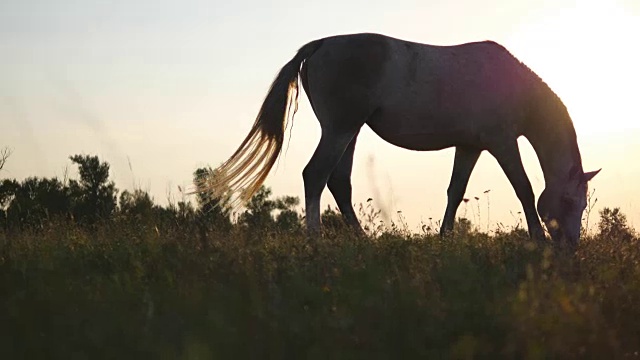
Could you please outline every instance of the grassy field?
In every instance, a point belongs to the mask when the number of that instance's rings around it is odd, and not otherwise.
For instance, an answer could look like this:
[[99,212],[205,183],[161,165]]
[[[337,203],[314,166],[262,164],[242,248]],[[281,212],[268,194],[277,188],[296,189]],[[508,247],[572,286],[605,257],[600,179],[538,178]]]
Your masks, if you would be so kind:
[[561,255],[533,245],[522,231],[495,234],[459,234],[449,239],[388,232],[373,239],[358,239],[339,233],[311,243],[302,235],[234,231],[228,235],[178,230],[165,233],[153,227],[107,224],[88,231],[73,225],[51,225],[35,232],[0,233],[0,357],[4,359],[31,358],[91,359],[104,358],[230,359],[253,358],[290,359],[487,358],[639,358],[640,345],[640,244],[638,240],[595,237],[584,239],[576,255]]

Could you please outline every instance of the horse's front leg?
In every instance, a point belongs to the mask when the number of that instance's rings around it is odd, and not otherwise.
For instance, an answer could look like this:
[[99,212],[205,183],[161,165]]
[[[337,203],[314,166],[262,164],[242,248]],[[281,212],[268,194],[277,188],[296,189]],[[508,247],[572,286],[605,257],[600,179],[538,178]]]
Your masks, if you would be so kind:
[[527,176],[523,166],[517,142],[514,140],[497,145],[488,151],[495,157],[511,183],[522,205],[527,223],[530,236],[533,240],[545,241],[545,234],[535,207],[535,199],[531,184]]

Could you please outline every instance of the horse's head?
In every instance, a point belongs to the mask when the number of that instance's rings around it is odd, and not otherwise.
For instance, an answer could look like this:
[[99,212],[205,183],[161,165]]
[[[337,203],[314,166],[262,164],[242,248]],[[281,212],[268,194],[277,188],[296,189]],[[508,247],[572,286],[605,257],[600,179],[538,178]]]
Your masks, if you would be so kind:
[[567,179],[548,185],[538,199],[537,209],[540,216],[544,222],[554,242],[557,242],[574,248],[577,246],[580,236],[582,214],[587,205],[587,193],[588,189],[587,184],[600,170],[584,173],[581,166],[575,166],[569,173]]

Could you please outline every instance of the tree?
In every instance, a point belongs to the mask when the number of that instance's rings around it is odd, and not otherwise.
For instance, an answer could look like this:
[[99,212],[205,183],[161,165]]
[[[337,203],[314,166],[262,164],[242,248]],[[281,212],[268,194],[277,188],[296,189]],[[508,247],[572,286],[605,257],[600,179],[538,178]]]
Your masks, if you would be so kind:
[[6,206],[6,221],[8,226],[21,228],[30,227],[41,227],[45,222],[57,217],[66,217],[70,213],[71,201],[68,188],[56,178],[49,179],[45,178],[29,177],[19,184],[14,180],[5,180],[0,187],[0,203],[3,207]]
[[598,225],[599,231],[599,236],[611,240],[624,241],[628,241],[634,238],[633,232],[628,225],[626,215],[621,212],[619,208],[612,209],[605,207],[600,212],[600,220]]
[[12,151],[10,148],[6,147],[1,150],[0,151],[0,169],[1,171],[6,163],[6,160],[9,158],[12,153]]
[[0,184],[0,223],[3,227],[7,227],[7,212],[8,208],[15,197],[16,189],[20,186],[18,182],[14,180],[4,179]]
[[[199,220],[206,225],[211,225],[214,229],[228,231],[231,227],[229,201],[229,196],[225,195],[219,198],[212,197],[208,194],[201,191],[196,192],[199,215]],[[215,170],[208,168],[198,168],[193,174],[193,181],[195,186],[197,187],[204,183],[206,178],[215,176]]]
[[132,192],[125,190],[120,194],[119,206],[120,214],[130,218],[141,219],[147,219],[153,216],[155,206],[149,194],[143,190],[137,189]]
[[302,227],[300,214],[293,208],[299,205],[300,201],[298,197],[290,196],[284,196],[276,199],[276,208],[279,212],[276,218],[276,227],[279,231],[294,232],[300,231]]
[[80,181],[72,180],[68,183],[74,201],[73,212],[74,217],[81,223],[92,224],[101,219],[108,219],[112,215],[116,208],[117,203],[116,199],[117,191],[113,182],[109,181],[109,164],[105,162],[101,162],[97,156],[79,155],[70,156],[71,161],[79,166]]
[[[250,200],[247,205],[245,212],[240,215],[239,220],[240,224],[252,230],[272,229],[282,231],[297,231],[301,229],[301,217],[293,208],[299,204],[299,198],[291,196],[285,196],[274,199],[270,198],[272,193],[271,189],[263,185]],[[276,217],[272,216],[274,211],[279,211]]]
[[193,206],[191,202],[179,201],[177,204],[177,206],[172,204],[169,208],[175,214],[174,216],[176,220],[177,224],[182,225],[193,223],[193,219],[195,219],[196,215],[196,211]]
[[156,206],[154,213],[155,220],[160,223],[161,226],[169,228],[181,228],[183,230],[196,224],[199,212],[194,208],[192,202],[180,200],[176,203],[172,201],[165,207]]
[[20,187],[20,184],[15,180],[4,179],[0,185],[0,208],[5,209],[9,206],[15,195],[16,190]]
[[271,193],[272,193],[271,189],[262,185],[259,189],[249,201],[244,212],[239,216],[239,223],[248,228],[254,230],[272,228],[275,222],[271,214],[276,208],[276,202],[270,199]]
[[327,231],[338,233],[348,230],[348,227],[345,221],[343,216],[338,212],[328,205],[321,215],[321,219],[323,228]]
[[[17,225],[21,227],[30,226],[40,226],[53,217],[66,217],[70,215],[81,223],[94,223],[99,219],[105,219],[111,216],[116,208],[116,197],[117,191],[113,182],[109,182],[109,164],[100,162],[97,156],[84,156],[76,155],[70,157],[71,161],[79,166],[80,180],[71,180],[67,186],[56,178],[44,178],[30,177],[19,183],[14,180],[5,180],[0,187],[0,206],[3,210],[3,216],[7,224],[12,226]],[[1,155],[5,161],[10,152],[4,150]]]

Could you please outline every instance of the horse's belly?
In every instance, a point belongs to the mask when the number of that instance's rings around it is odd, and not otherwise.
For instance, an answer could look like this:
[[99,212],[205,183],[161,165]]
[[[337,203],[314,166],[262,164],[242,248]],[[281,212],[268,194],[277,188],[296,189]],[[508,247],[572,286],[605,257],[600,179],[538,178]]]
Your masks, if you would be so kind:
[[410,115],[380,110],[373,114],[367,123],[376,134],[386,141],[397,146],[407,149],[421,151],[438,150],[454,146],[464,145],[478,147],[482,147],[481,140],[474,126],[457,121],[457,119],[443,116],[433,116],[433,114],[414,114]]
[[459,145],[459,141],[452,141],[452,136],[448,136],[451,134],[443,135],[442,133],[436,134],[416,133],[412,134],[382,133],[378,132],[372,127],[373,130],[384,140],[396,146],[411,150],[424,151],[439,150]]

